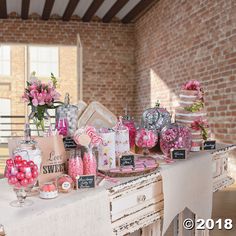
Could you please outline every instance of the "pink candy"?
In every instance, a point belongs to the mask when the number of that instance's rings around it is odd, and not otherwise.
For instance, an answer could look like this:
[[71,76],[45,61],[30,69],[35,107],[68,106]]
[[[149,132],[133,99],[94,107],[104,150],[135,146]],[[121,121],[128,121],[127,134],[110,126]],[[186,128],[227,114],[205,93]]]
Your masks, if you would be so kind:
[[81,157],[79,156],[75,156],[77,157],[71,158],[69,160],[68,172],[69,176],[74,180],[72,181],[76,181],[76,176],[83,175],[84,171],[83,173],[83,162]]
[[129,131],[129,139],[131,149],[133,146],[134,148],[135,142],[136,129],[133,121],[131,120],[124,120],[123,123],[128,129]]
[[88,150],[90,151],[84,153],[83,159],[84,175],[88,175],[92,174],[96,175],[97,169],[97,162],[95,157],[92,152],[92,151]]
[[58,131],[60,135],[67,136],[68,132],[68,129],[69,127],[67,118],[58,118],[60,119],[56,121],[56,128]]
[[146,128],[143,128],[137,131],[135,141],[136,141],[136,145],[141,148],[153,148],[156,144],[158,140],[158,138],[154,131],[145,129]]
[[160,143],[160,147],[162,151],[166,156],[170,156],[170,150],[173,149],[177,149],[184,148],[188,150],[186,151],[189,151],[191,147],[191,133],[187,127],[182,126],[175,124],[171,124],[162,130],[161,134]]
[[87,126],[86,129],[86,131],[85,131],[87,135],[91,138],[91,146],[94,147],[95,147],[102,143],[103,140],[102,139],[97,133],[96,129],[95,128],[91,126]]

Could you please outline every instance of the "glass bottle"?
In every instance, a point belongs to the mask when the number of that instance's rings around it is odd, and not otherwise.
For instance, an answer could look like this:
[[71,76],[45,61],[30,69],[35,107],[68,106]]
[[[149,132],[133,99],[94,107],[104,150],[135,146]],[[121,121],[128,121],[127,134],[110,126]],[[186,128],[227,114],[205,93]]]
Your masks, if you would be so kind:
[[97,161],[92,149],[93,148],[86,148],[86,149],[83,156],[84,175],[96,175],[97,171]]
[[68,172],[69,176],[73,179],[74,183],[76,181],[76,177],[80,175],[84,175],[83,162],[81,155],[81,150],[77,149],[76,150],[72,150],[70,153],[69,161],[68,166]]
[[61,113],[60,112],[59,117],[56,122],[56,129],[58,130],[59,134],[64,136],[65,138],[68,134],[68,130],[69,128],[68,121],[65,114],[64,113]]

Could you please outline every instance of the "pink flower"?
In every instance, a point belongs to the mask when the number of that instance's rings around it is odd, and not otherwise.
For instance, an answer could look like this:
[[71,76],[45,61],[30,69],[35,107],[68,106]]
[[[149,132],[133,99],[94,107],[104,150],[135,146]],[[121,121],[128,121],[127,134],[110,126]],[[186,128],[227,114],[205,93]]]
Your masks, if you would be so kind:
[[191,123],[191,128],[194,130],[198,131],[202,129],[203,128],[208,128],[209,126],[207,121],[202,119],[202,117],[200,117],[196,119]]
[[29,102],[29,98],[28,94],[24,93],[22,97],[23,101],[25,102]]
[[194,90],[199,91],[201,90],[201,86],[199,81],[195,80],[191,80],[187,82],[182,86],[182,89],[187,90]]
[[33,84],[28,87],[30,91],[35,90],[39,89],[38,88],[37,84]]
[[38,105],[38,101],[35,97],[32,101],[33,106],[37,107]]

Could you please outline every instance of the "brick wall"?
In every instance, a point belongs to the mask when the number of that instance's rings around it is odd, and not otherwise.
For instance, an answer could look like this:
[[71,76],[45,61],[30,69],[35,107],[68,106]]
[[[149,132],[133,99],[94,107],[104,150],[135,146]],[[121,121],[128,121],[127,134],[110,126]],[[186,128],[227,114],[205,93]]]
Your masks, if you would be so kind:
[[226,142],[235,142],[236,138],[236,26],[236,1],[232,0],[161,0],[135,23],[136,50],[135,54],[136,60],[136,90],[135,113],[137,117],[141,114],[144,109],[153,105],[156,99],[160,99],[163,105],[173,112],[178,100],[178,95],[179,87],[186,81],[190,79],[196,79],[201,81],[206,93],[205,98],[209,121],[214,135],[218,140]]
[[130,107],[133,106],[134,90],[134,29],[133,25],[125,25],[118,23],[107,24],[95,22],[89,23],[85,23],[74,20],[67,22],[56,20],[43,21],[38,19],[32,19],[25,21],[18,19],[8,19],[6,20],[0,20],[0,43],[20,43],[43,44],[76,45],[77,41],[77,35],[79,32],[83,46],[83,57],[84,61],[83,80],[84,88],[83,86],[84,101],[89,102],[96,100],[101,102],[117,115],[122,113],[127,102]]

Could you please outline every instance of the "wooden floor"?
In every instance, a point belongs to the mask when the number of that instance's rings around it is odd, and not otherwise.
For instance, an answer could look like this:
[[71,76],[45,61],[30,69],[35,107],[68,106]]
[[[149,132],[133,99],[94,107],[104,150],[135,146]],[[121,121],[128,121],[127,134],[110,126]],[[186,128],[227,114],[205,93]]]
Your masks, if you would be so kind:
[[[214,193],[213,198],[213,208],[212,217],[214,220],[223,219],[223,220],[229,218],[233,220],[233,224],[234,228],[231,230],[219,230],[215,229],[211,231],[210,232],[210,236],[236,236],[236,184],[233,185],[223,190]],[[173,236],[173,225],[171,225],[165,235],[166,236]]]
[[218,192],[214,193],[213,204],[213,219],[217,220],[218,218],[224,219],[229,218],[233,220],[233,224],[234,228],[231,230],[217,230],[215,229],[210,232],[210,236],[236,236],[236,184],[232,185],[232,186]]

